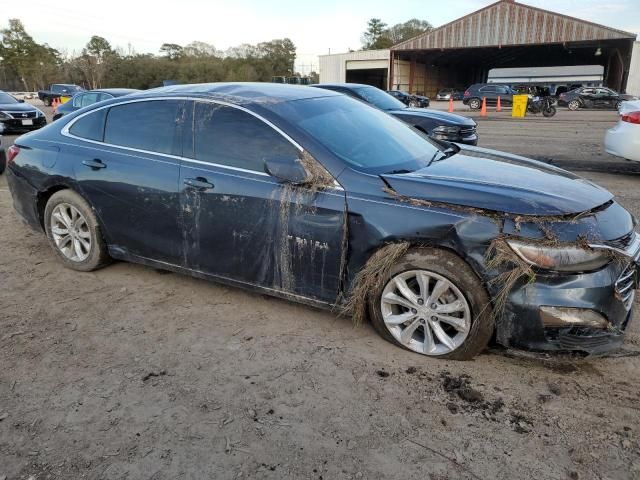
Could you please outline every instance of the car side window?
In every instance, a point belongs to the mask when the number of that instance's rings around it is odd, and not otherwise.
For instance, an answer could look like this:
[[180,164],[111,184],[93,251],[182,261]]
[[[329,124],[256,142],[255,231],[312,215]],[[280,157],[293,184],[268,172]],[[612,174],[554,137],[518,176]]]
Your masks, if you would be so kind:
[[481,88],[480,87],[480,91],[484,93],[495,93],[496,91],[496,87],[494,86],[485,86]]
[[126,147],[167,154],[180,155],[182,147],[179,138],[181,129],[178,128],[182,120],[183,102],[178,100],[155,100],[123,104],[114,106],[109,109],[106,120],[104,138],[105,143]]
[[98,102],[99,97],[99,93],[87,93],[82,95],[79,104],[80,102],[79,108],[85,107],[91,105]]
[[254,116],[237,108],[206,102],[196,102],[194,116],[194,155],[195,159],[212,163],[259,172],[264,172],[264,163],[268,158],[279,157],[297,158],[299,153],[296,147],[273,128]]
[[81,117],[70,126],[69,133],[80,138],[102,142],[104,133],[105,120],[107,109],[100,109]]
[[84,94],[82,94],[74,96],[73,100],[73,104],[72,104],[74,108],[81,108],[81,105],[83,100]]

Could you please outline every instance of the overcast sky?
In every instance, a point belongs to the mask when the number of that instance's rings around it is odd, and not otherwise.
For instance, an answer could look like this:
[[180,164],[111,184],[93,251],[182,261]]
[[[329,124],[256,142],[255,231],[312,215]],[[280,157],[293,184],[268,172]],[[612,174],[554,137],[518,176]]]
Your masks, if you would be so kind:
[[[328,52],[337,53],[360,48],[360,38],[369,18],[377,17],[389,24],[399,23],[415,17],[439,26],[492,3],[492,0],[395,0],[324,0],[318,1],[296,0],[236,0],[232,1],[198,0],[163,1],[121,0],[98,1],[94,0],[0,0],[0,24],[5,26],[9,18],[20,17],[28,31],[37,41],[68,52],[80,51],[93,34],[105,37],[113,45],[127,49],[128,43],[139,53],[157,53],[162,43],[175,43],[183,45],[195,40],[207,42],[222,50],[243,43],[257,43],[277,38],[290,37],[298,48],[297,68],[307,74],[311,65],[317,69],[317,56]],[[640,34],[640,0],[528,0],[520,2],[602,24],[615,28]]]

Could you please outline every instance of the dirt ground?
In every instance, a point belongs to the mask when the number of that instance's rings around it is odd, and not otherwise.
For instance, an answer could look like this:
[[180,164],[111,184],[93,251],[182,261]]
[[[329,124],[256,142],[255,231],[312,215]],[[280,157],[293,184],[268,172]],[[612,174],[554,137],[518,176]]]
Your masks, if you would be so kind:
[[[585,360],[532,359],[495,349],[470,362],[433,360],[399,349],[379,338],[368,324],[355,329],[348,319],[287,302],[141,266],[119,263],[92,274],[62,269],[42,236],[21,224],[12,208],[5,177],[0,175],[0,480],[86,479],[396,479],[640,479],[640,413],[638,371],[640,367],[640,323],[632,323],[624,350],[611,357]],[[584,176],[610,189],[636,216],[640,216],[639,176],[588,172]],[[480,132],[483,146],[501,147],[495,128],[513,128],[507,121],[482,122]],[[580,143],[588,131],[582,130],[573,144],[545,145],[541,154],[581,152]],[[513,152],[528,153],[531,140],[514,140]],[[595,149],[588,161],[596,166],[602,157]],[[579,131],[595,121],[586,119],[572,128]],[[504,143],[518,137],[510,130]],[[616,121],[609,112],[608,125]]]

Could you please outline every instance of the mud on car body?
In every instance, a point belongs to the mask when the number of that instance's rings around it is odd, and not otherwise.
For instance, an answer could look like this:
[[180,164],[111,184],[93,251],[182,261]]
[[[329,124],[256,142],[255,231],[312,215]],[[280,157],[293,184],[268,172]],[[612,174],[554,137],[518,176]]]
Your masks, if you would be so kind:
[[34,228],[44,230],[56,255],[69,268],[87,271],[106,265],[111,258],[131,261],[205,278],[334,310],[345,309],[357,322],[367,316],[383,338],[412,351],[442,358],[469,359],[481,352],[492,338],[504,345],[527,349],[601,353],[619,346],[631,317],[640,240],[632,218],[607,191],[568,172],[526,158],[476,147],[441,144],[381,111],[343,95],[316,88],[270,84],[204,84],[167,87],[109,101],[69,115],[35,133],[24,135],[8,153],[8,180],[16,210]]

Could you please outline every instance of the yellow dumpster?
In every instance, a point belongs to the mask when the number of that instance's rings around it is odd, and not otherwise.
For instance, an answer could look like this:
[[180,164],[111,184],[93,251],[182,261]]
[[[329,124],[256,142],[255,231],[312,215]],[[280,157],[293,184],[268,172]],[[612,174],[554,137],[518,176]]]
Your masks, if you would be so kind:
[[525,117],[528,101],[529,96],[525,94],[523,95],[513,95],[512,117],[518,117],[522,118]]
[[60,99],[60,103],[63,104],[70,100],[72,98],[69,96],[61,96]]

